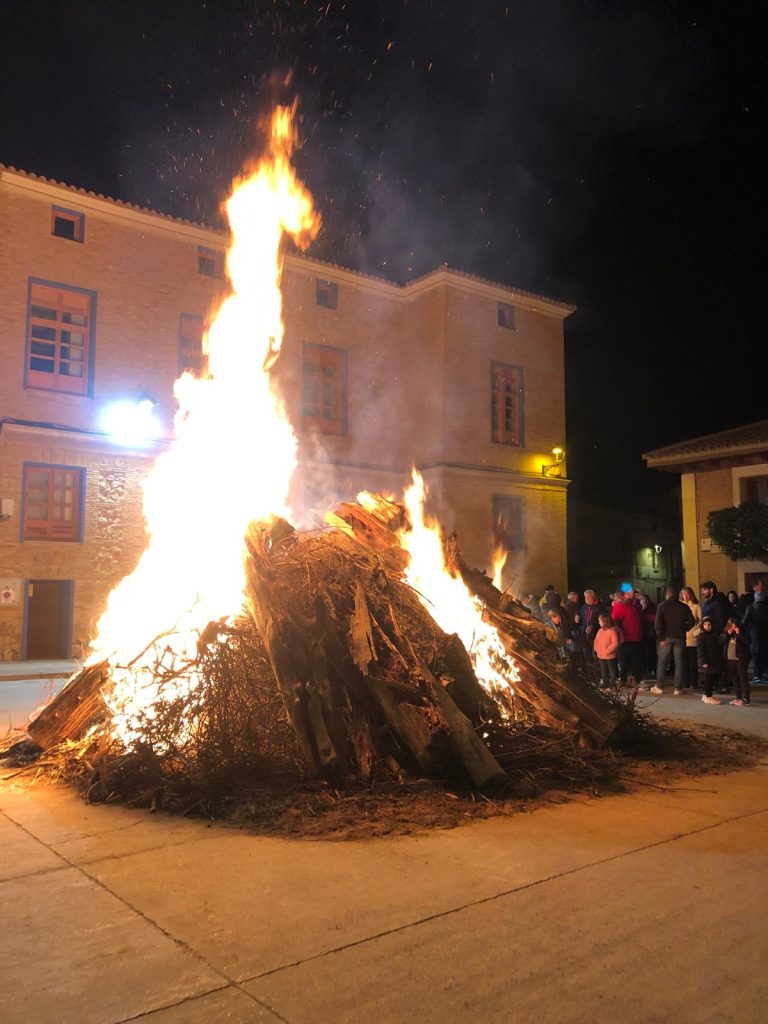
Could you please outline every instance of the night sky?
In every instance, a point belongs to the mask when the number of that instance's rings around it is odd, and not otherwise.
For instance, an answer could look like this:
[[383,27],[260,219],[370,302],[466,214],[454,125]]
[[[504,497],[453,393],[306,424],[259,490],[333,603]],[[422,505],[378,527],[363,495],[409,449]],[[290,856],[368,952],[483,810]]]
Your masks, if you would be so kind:
[[[639,453],[663,444],[768,416],[761,274],[766,235],[766,67],[762,3],[586,0],[451,2],[447,0],[228,0],[82,0],[76,3],[27,1],[3,6],[0,23],[0,162],[192,219],[216,222],[230,179],[258,146],[258,121],[274,100],[299,96],[303,147],[297,162],[324,218],[324,231],[310,253],[361,270],[405,281],[441,263],[577,304],[580,311],[566,323],[568,448],[573,497],[642,509],[674,479],[644,470]],[[290,89],[274,85],[292,73]]]

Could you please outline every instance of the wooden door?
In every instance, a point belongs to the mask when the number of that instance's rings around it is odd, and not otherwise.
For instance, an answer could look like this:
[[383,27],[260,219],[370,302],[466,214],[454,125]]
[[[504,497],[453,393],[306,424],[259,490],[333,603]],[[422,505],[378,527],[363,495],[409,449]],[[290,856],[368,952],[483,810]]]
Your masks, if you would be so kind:
[[24,656],[26,660],[40,660],[67,659],[71,657],[73,580],[29,580],[27,587],[25,650]]

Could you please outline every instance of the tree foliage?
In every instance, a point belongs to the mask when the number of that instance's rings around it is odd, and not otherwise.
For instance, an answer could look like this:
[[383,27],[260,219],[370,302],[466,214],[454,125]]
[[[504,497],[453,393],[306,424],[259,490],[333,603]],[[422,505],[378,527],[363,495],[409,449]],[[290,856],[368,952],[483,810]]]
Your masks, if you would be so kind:
[[712,542],[722,549],[725,554],[733,560],[747,559],[758,560],[768,563],[768,505],[755,502],[744,502],[736,507],[730,507],[710,512],[708,518],[708,531]]

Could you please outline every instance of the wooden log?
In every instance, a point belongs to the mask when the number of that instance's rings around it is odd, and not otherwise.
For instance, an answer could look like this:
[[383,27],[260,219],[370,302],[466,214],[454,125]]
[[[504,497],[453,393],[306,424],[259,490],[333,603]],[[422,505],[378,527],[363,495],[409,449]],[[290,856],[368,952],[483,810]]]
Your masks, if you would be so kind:
[[448,692],[439,681],[434,678],[426,667],[422,665],[422,670],[432,685],[437,704],[449,727],[451,742],[473,781],[481,789],[497,786],[507,780],[507,775],[477,734],[470,721],[456,705]]
[[[581,734],[589,745],[603,746],[626,727],[630,710],[608,701],[574,670],[561,664],[542,624],[535,621],[529,611],[514,601],[501,601],[502,595],[484,573],[470,568],[462,559],[455,534],[444,542],[446,565],[453,574],[463,579],[468,588],[485,605],[487,618],[499,632],[508,653],[519,665],[520,681],[515,686],[516,691],[530,706],[541,725],[560,730],[567,729]],[[393,533],[390,524],[399,522],[390,507],[396,504],[373,495],[364,518],[354,512],[355,506],[343,506],[343,518],[361,542],[377,550],[384,550],[391,559]]]
[[103,691],[108,684],[110,669],[107,660],[94,665],[85,667],[76,675],[72,677],[56,697],[44,707],[29,725],[27,730],[31,738],[43,749],[48,749],[66,740],[78,740],[105,711]]
[[[307,648],[309,621],[304,622],[304,629],[296,629],[280,598],[277,587],[269,584],[271,570],[267,545],[271,542],[269,528],[254,528],[246,539],[250,557],[247,564],[247,583],[246,594],[248,610],[264,642],[278,688],[282,696],[289,720],[297,736],[307,766],[314,775],[331,774],[340,767],[340,754],[332,740],[325,718],[322,698],[317,685],[327,681],[314,679],[313,668],[317,671],[317,658]],[[280,534],[285,539],[284,528],[276,526]]]
[[442,684],[434,677],[427,666],[414,650],[409,640],[403,635],[393,609],[390,607],[390,616],[397,645],[404,654],[409,655],[421,676],[428,684],[432,695],[442,716],[448,725],[451,744],[475,784],[480,788],[496,786],[507,778],[506,774],[489,750],[478,736],[469,720],[458,707]]
[[458,635],[454,633],[446,636],[446,640],[440,651],[444,672],[440,677],[453,701],[470,721],[476,724],[487,709],[489,702],[489,696],[478,681],[474,671],[470,657]]

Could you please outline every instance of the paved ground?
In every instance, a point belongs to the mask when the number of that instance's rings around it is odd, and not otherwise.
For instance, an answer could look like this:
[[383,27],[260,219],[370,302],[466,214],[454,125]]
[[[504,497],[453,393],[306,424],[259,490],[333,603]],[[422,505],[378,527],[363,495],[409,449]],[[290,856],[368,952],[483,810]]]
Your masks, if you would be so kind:
[[[292,1024],[482,1022],[654,1022],[761,1022],[768,1020],[768,980],[763,963],[768,941],[768,762],[753,770],[686,781],[669,793],[650,789],[619,797],[583,799],[454,829],[365,842],[287,841],[121,808],[87,807],[69,790],[54,786],[14,790],[12,780],[0,785],[0,888],[4,905],[0,943],[0,1020],[5,1024],[110,1024],[139,1019],[151,1024],[288,1021]],[[663,698],[656,707],[708,720],[727,711],[686,698]],[[765,728],[768,705],[728,710],[727,719]]]

